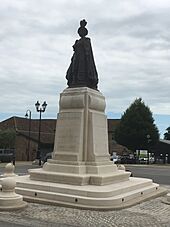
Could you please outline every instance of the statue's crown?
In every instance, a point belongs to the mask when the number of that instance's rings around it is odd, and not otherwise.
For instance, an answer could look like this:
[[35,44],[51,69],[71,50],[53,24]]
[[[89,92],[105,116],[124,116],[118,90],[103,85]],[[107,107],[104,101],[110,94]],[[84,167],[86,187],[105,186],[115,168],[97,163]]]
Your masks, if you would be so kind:
[[85,27],[87,24],[86,20],[84,19],[80,21],[80,26],[78,30],[78,33],[81,38],[86,36],[88,33],[88,31]]

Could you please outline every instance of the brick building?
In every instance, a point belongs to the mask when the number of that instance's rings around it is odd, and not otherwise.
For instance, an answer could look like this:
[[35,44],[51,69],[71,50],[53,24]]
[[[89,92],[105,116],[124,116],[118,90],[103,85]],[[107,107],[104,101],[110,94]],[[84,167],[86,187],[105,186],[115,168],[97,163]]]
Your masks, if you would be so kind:
[[155,161],[159,163],[160,161],[165,164],[168,163],[170,164],[170,140],[166,140],[160,139],[157,145],[154,149],[155,159]]
[[[16,160],[20,161],[21,160],[35,160],[38,146],[39,120],[37,119],[31,119],[31,123],[30,138],[29,135],[29,119],[18,117],[12,117],[8,119],[1,122],[0,123],[0,130],[10,129],[14,129],[16,133],[15,146],[15,150]],[[52,119],[42,119],[41,122],[41,132],[40,143],[42,155],[53,150],[54,137],[56,124],[56,120]]]

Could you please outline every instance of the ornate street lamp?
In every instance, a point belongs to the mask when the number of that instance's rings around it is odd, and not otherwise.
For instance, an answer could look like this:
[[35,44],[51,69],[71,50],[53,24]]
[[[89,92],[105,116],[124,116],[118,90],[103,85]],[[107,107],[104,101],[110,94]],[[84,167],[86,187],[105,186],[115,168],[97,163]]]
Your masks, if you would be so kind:
[[28,118],[29,116],[29,133],[28,138],[29,136],[28,140],[27,153],[27,161],[29,161],[30,147],[30,139],[31,125],[31,111],[28,109],[26,112],[25,117]]
[[40,104],[38,100],[35,104],[35,105],[37,112],[41,113],[40,114],[39,123],[39,127],[38,142],[38,147],[37,152],[36,159],[39,160],[39,166],[41,166],[41,156],[40,143],[41,129],[41,115],[44,111],[45,112],[47,105],[46,101],[45,100],[41,107],[40,108]]

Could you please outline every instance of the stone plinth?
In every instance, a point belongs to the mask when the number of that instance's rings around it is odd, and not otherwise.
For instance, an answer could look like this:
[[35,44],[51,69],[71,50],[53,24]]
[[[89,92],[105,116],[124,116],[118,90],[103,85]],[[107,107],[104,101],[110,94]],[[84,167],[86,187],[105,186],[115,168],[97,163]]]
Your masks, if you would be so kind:
[[98,162],[109,162],[108,144],[107,121],[106,117],[104,113],[105,107],[105,100],[103,95],[99,92],[95,90],[89,88],[83,87],[85,88],[71,88],[67,89],[61,94],[60,101],[60,109],[57,121],[54,152],[53,153],[53,159],[62,162],[62,161],[67,162],[65,161],[83,162],[88,164],[89,162],[94,166],[96,166]]
[[7,165],[6,163],[4,174],[1,175],[1,177],[4,177],[2,178],[7,177],[13,177],[18,175],[14,173],[15,167],[12,163],[8,163]]
[[60,95],[60,108],[57,121],[55,139],[55,144],[52,159],[47,161],[44,165],[42,169],[31,170],[29,171],[31,180],[40,180],[61,183],[77,185],[102,185],[128,180],[130,173],[123,171],[119,171],[115,165],[109,160],[108,143],[107,119],[104,113],[105,109],[105,98],[100,92],[86,87],[80,88],[68,88]]

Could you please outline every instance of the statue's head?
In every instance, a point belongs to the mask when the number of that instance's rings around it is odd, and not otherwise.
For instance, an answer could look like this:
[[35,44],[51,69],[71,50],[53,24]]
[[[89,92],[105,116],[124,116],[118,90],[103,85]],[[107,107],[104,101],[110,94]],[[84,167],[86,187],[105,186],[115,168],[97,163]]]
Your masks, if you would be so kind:
[[81,38],[85,37],[88,33],[88,30],[84,27],[87,25],[87,21],[86,23],[85,19],[84,19],[80,21],[80,28],[78,29],[78,33]]

